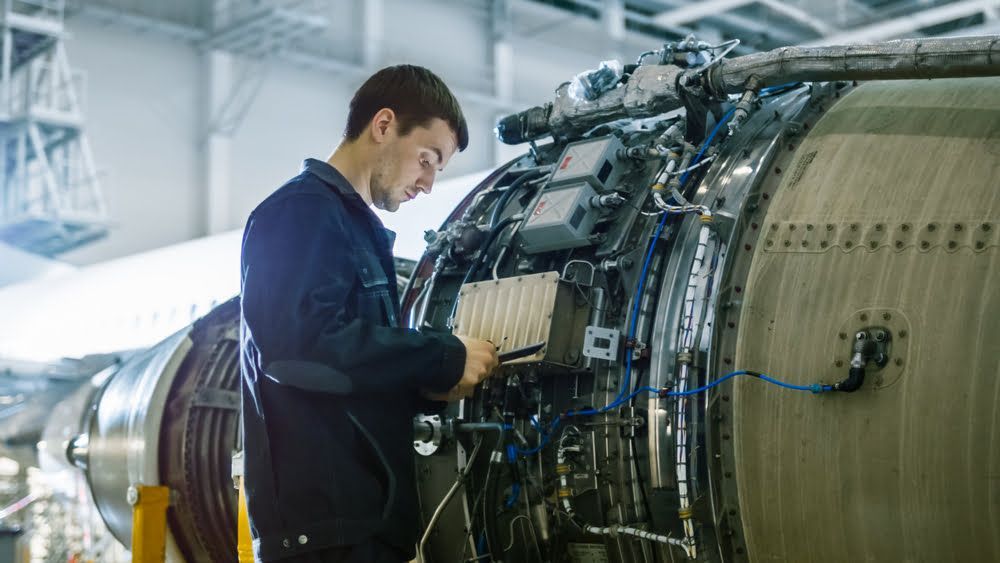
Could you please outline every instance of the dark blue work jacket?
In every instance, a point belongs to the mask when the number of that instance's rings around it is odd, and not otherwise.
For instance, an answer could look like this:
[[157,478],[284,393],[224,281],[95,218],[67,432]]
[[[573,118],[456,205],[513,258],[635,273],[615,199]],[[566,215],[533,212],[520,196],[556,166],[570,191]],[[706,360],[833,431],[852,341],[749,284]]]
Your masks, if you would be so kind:
[[257,559],[269,561],[330,546],[351,545],[375,538],[411,556],[418,532],[412,418],[422,401],[420,391],[445,392],[456,384],[462,375],[466,350],[452,335],[430,335],[399,327],[399,303],[391,250],[393,238],[340,172],[325,162],[309,159],[301,173],[263,201],[250,215],[244,232],[241,267],[241,359],[246,493]]

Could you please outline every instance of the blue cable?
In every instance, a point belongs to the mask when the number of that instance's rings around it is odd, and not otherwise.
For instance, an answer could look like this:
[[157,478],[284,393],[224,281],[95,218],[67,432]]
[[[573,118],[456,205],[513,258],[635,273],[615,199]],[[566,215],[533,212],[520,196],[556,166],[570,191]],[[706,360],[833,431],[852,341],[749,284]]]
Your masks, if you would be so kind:
[[802,82],[790,82],[782,84],[764,88],[760,89],[759,95],[763,97],[771,94],[775,92],[779,93],[783,93],[784,91],[793,89],[803,84]]
[[682,392],[674,391],[664,393],[665,396],[688,396],[703,392],[716,386],[731,378],[742,375],[746,375],[759,378],[767,382],[778,386],[784,388],[801,391],[808,391],[814,393],[820,393],[834,390],[833,386],[817,384],[805,385],[797,385],[784,382],[761,373],[747,370],[739,370],[730,373],[720,378],[701,387]]
[[813,384],[807,385],[799,385],[788,383],[758,372],[747,370],[737,370],[701,387],[685,391],[669,391],[648,386],[641,387],[628,395],[617,399],[611,403],[599,409],[585,409],[577,411],[571,410],[555,418],[547,431],[542,431],[540,425],[536,426],[542,438],[537,446],[528,450],[517,450],[518,454],[525,456],[532,455],[542,450],[548,444],[550,437],[558,427],[560,422],[564,418],[601,414],[629,402],[635,397],[642,393],[652,393],[664,397],[672,397],[689,396],[704,392],[719,385],[728,380],[741,375],[752,376],[779,387],[799,391],[805,391],[817,394],[835,390],[832,385]]
[[550,437],[558,427],[562,417],[557,416],[549,426],[548,432],[542,430],[539,424],[537,428],[542,437],[538,445],[532,448],[526,450],[518,448],[514,449],[517,453],[523,456],[529,456],[541,451],[544,447],[548,445],[549,439]]
[[[645,282],[658,239],[664,227],[669,214],[664,213],[655,231],[649,248],[647,252],[639,279],[629,332],[627,337],[630,341],[634,339],[636,331],[640,304]],[[716,124],[692,161],[691,166],[697,165],[704,153],[711,144],[723,125],[735,113],[735,108],[731,108]],[[626,349],[626,368],[621,389],[617,397],[612,403],[617,403],[625,394],[631,383],[632,354]],[[680,177],[680,185],[684,186],[691,172],[690,169]]]
[[487,545],[485,531],[483,531],[480,536],[478,541],[476,547],[478,554],[477,558],[481,558],[487,556]]
[[[646,254],[636,293],[636,299],[633,308],[629,331],[627,338],[633,340],[637,329],[638,314],[645,282],[657,242],[670,214],[664,213],[654,232],[649,248]],[[604,413],[627,402],[644,390],[659,392],[650,387],[642,388],[625,397],[625,394],[631,383],[632,355],[630,351],[626,350],[626,368],[621,388],[615,399],[607,405],[599,409],[587,409],[580,411],[569,411],[565,413],[565,417],[590,415]],[[692,161],[690,166],[697,164],[720,130],[722,126],[735,113],[735,108],[731,108],[716,124]],[[543,449],[562,417],[556,417],[550,427],[548,432],[543,432],[539,429],[542,439],[537,447],[526,450],[517,449],[518,453],[525,456],[532,455]],[[684,186],[692,170],[688,170],[680,177],[680,185]]]
[[514,482],[511,487],[511,492],[510,496],[505,503],[505,507],[508,509],[512,508],[516,503],[520,495],[521,487],[520,482]]

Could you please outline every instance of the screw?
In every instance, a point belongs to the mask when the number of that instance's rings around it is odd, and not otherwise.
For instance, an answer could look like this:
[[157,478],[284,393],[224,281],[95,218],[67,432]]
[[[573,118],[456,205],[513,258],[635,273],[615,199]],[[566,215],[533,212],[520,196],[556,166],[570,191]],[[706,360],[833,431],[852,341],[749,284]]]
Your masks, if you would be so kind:
[[806,230],[808,231],[812,231],[814,228],[815,227],[811,224],[807,224],[806,226]]
[[789,247],[791,245],[791,241],[789,240],[785,240],[784,242],[784,246],[787,247]]
[[804,241],[801,241],[801,246],[805,248],[806,247],[808,247],[808,242],[806,240],[802,240]]
[[930,244],[928,241],[922,241],[920,245],[922,249],[926,249],[929,248]]
[[828,245],[827,241],[821,241],[820,244],[821,248],[826,248]]
[[903,248],[904,244],[903,241],[901,241],[897,240],[896,242],[895,240],[895,247],[899,249]]
[[794,231],[796,229],[796,225],[794,224],[789,224],[789,229],[790,231]]
[[986,232],[989,232],[991,229],[991,225],[988,223],[984,223],[981,225],[981,229]]
[[778,230],[779,226],[776,224],[772,224],[771,226],[771,230],[774,231]]
[[888,321],[889,320],[891,319],[891,314],[887,312],[884,312],[882,316],[884,320]]
[[895,358],[894,362],[896,366],[900,366],[903,364],[903,360],[900,358]]
[[954,230],[957,232],[961,232],[963,228],[962,224],[958,223],[957,222],[954,226]]
[[906,232],[910,230],[910,225],[904,223],[901,227],[902,231]]
[[853,245],[852,241],[845,241],[845,248],[850,249]]
[[782,170],[780,167],[775,167],[774,171],[776,175],[777,174],[781,174]]
[[876,249],[878,245],[877,241],[870,241],[869,245],[872,250]]
[[838,368],[843,366],[843,361],[841,360],[836,360],[835,362],[835,366],[838,367]]
[[847,336],[846,333],[842,332],[841,331],[838,335],[841,340],[846,340]]
[[832,224],[827,224],[826,226],[826,230],[828,231],[832,231],[834,229],[834,225]]
[[[861,313],[859,319],[864,322],[868,320],[868,316],[867,313]],[[862,334],[864,333],[860,333],[858,334]]]
[[907,335],[908,334],[906,330],[900,330],[899,333],[900,338],[905,338]]
[[730,478],[732,477],[732,473],[730,472],[725,472],[724,475],[726,478]]
[[930,232],[934,232],[936,229],[936,224],[932,223],[930,223],[929,225],[928,223],[927,230]]
[[853,231],[857,231],[858,229],[858,224],[855,223],[850,225],[850,229]]
[[771,240],[767,240],[766,243],[766,247],[772,247],[773,245],[773,241]]
[[758,228],[758,224],[756,223],[751,223],[751,226],[752,230],[757,230]]
[[980,250],[984,248],[985,247],[985,243],[982,241],[977,241],[975,245],[976,250]]
[[881,330],[877,330],[879,331],[875,331],[874,335],[877,342],[883,342],[886,340],[887,336],[885,332]]

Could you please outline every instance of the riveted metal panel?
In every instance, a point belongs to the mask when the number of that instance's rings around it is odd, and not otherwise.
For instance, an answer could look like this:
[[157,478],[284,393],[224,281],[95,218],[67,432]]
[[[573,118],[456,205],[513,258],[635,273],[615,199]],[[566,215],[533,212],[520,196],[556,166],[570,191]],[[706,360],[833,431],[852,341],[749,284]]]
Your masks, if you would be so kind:
[[861,327],[884,326],[894,334],[888,367],[872,373],[858,392],[816,395],[788,391],[747,379],[733,385],[733,430],[740,513],[750,561],[1000,561],[1000,417],[997,403],[1000,396],[1000,251],[996,231],[1000,224],[1000,81],[991,79],[865,84],[845,97],[822,118],[797,150],[762,224],[762,243],[755,248],[740,315],[735,367],[761,371],[796,384],[833,383],[846,377],[849,335]]

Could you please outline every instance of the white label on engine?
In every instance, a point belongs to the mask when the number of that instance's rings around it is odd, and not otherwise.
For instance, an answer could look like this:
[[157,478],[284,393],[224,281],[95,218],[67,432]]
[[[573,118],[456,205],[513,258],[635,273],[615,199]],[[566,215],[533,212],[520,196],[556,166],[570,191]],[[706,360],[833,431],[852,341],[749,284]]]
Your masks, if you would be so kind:
[[604,544],[583,543],[569,543],[567,546],[572,563],[610,563]]

